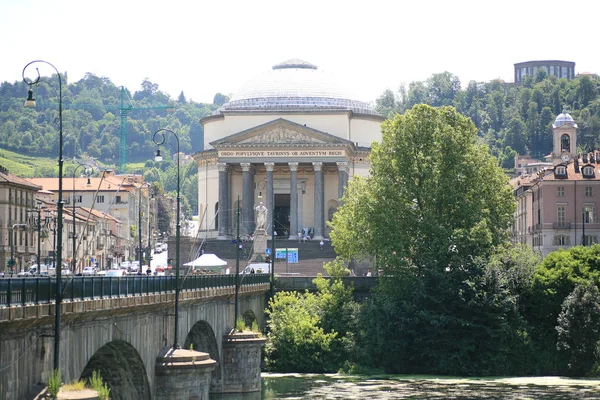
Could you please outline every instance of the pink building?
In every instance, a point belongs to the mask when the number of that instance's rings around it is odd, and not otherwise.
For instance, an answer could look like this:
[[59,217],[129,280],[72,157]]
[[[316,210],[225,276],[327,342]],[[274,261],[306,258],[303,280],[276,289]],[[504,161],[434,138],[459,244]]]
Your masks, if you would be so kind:
[[544,256],[557,249],[580,245],[590,245],[599,242],[600,225],[598,219],[595,200],[600,194],[600,149],[583,155],[576,155],[576,134],[577,124],[568,113],[558,115],[553,125],[553,151],[551,155],[552,166],[540,171],[536,174],[520,176],[512,181],[514,187],[517,204],[514,229],[514,242],[526,244]]

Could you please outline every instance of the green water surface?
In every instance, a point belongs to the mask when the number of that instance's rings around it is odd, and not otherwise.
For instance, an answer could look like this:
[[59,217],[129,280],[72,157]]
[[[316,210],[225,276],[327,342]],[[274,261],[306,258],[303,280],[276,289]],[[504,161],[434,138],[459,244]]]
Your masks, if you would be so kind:
[[363,400],[368,399],[514,399],[600,399],[600,379],[572,379],[557,377],[478,378],[466,378],[423,376],[391,375],[366,377],[331,374],[324,375],[316,374],[272,374],[262,373],[262,392],[240,395],[211,395],[210,399],[223,400],[327,399]]

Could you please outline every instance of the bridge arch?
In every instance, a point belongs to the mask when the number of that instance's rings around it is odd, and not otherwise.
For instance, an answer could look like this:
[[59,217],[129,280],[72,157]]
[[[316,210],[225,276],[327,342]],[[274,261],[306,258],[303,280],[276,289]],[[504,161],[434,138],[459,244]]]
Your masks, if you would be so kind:
[[96,351],[87,363],[79,379],[86,380],[90,378],[93,372],[97,370],[100,374],[104,383],[110,388],[110,398],[114,400],[151,400],[151,391],[144,363],[137,350],[130,344],[122,340],[115,340],[106,344]]
[[[220,361],[218,345],[214,331],[210,324],[206,321],[202,320],[196,322],[188,333],[185,340],[183,348],[189,349],[192,344],[195,351],[205,352],[209,354],[210,358],[216,361],[220,364]],[[221,368],[218,367],[213,370],[211,381],[211,388],[219,384],[221,380]]]

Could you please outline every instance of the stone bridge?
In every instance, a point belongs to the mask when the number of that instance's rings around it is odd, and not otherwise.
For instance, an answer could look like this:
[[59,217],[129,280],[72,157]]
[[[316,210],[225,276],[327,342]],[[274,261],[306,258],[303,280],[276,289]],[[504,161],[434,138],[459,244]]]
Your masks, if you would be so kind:
[[[65,298],[62,303],[59,365],[64,383],[88,377],[97,369],[111,390],[111,400],[128,399],[137,400],[167,398],[164,393],[159,395],[162,383],[157,377],[157,360],[174,344],[174,292],[167,290],[151,290],[148,282],[145,291],[142,282],[139,290],[114,290],[114,281],[110,283],[96,281],[90,285],[99,289],[95,292],[72,290],[70,298]],[[0,279],[0,400],[7,400],[31,398],[44,387],[53,369],[54,352],[55,308],[50,296],[52,287],[50,279],[46,289],[43,282],[32,283],[35,278],[21,279]],[[252,334],[243,341],[243,349],[231,350],[235,344],[228,335],[234,326],[235,300],[235,285],[229,276],[220,284],[202,285],[190,290],[182,288],[179,299],[179,344],[186,349],[193,345],[193,350],[204,352],[217,362],[208,379],[211,393],[222,393],[260,390],[260,349],[265,339],[253,339]],[[238,313],[245,318],[247,325],[256,320],[260,328],[264,327],[264,313],[270,287],[269,275],[257,274],[241,283],[238,299]],[[46,303],[40,293],[45,291],[49,294]],[[38,297],[32,300],[31,295],[36,289]],[[178,382],[171,382],[170,386],[177,387]],[[110,295],[107,295],[106,285],[110,287]],[[18,281],[24,281],[17,291]]]

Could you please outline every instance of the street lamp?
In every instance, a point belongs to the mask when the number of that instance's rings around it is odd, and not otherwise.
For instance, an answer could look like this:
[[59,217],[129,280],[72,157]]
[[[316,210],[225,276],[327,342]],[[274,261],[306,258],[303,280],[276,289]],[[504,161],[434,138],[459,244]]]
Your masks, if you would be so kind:
[[61,272],[62,256],[63,202],[63,131],[62,108],[62,81],[61,76],[57,68],[52,64],[43,60],[35,60],[25,65],[22,74],[23,81],[29,85],[28,97],[25,103],[25,107],[35,107],[35,100],[33,97],[33,86],[39,83],[40,79],[39,69],[36,67],[37,77],[34,81],[25,78],[25,71],[31,65],[37,63],[43,63],[48,65],[56,71],[58,80],[59,98],[59,145],[58,168],[58,186],[57,217],[57,225],[58,235],[57,240],[58,244],[57,251],[55,307],[55,314],[54,369],[59,370],[60,340],[61,310],[62,290],[62,276]]
[[[177,176],[176,219],[176,245],[175,268],[176,276],[175,281],[175,305],[174,342],[173,349],[179,349],[178,338],[178,323],[179,301],[179,294],[180,290],[179,283],[180,242],[180,162],[179,157],[180,149],[178,136],[171,130],[162,128],[156,131],[153,136],[153,142],[158,146],[159,146],[165,143],[165,132],[169,132],[175,137],[177,144]],[[159,162],[163,160],[163,158],[160,153],[160,149],[157,148],[155,157],[155,161]],[[159,140],[157,140],[157,135],[161,134]]]
[[77,266],[76,260],[77,256],[77,251],[76,218],[76,199],[75,180],[76,174],[80,167],[84,167],[83,175],[87,177],[87,185],[91,186],[90,177],[93,172],[93,167],[89,165],[84,163],[85,164],[79,164],[75,169],[73,173],[73,181],[72,208],[72,231],[73,229],[72,236],[73,244],[72,242],[73,257],[72,255],[73,263],[73,274],[76,274]]
[[14,237],[13,239],[14,233],[14,229],[18,227],[27,227],[27,224],[13,224],[11,228],[11,230],[9,238],[9,244],[11,252],[11,257],[10,261],[11,265],[11,273],[13,269],[15,264],[14,255]]
[[145,186],[149,187],[149,184],[141,184],[140,187],[138,199],[138,257],[140,272],[143,262],[142,237],[142,213],[141,209],[142,205],[142,188]]
[[37,209],[28,210],[28,212],[37,213],[37,217],[35,221],[30,221],[30,225],[31,225],[37,228],[37,256],[36,260],[37,264],[37,275],[41,274],[41,216],[41,210],[46,208],[41,206],[41,201],[37,201],[38,207]]
[[53,210],[46,209],[45,225],[47,229],[53,231],[52,259],[52,267],[56,269],[56,229],[57,223],[56,216]]

